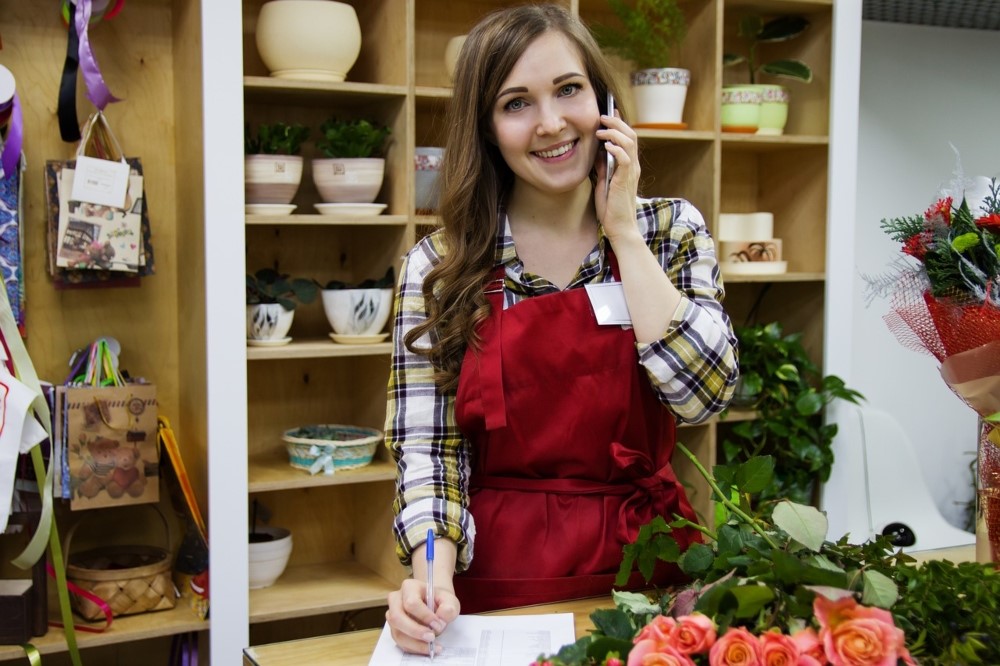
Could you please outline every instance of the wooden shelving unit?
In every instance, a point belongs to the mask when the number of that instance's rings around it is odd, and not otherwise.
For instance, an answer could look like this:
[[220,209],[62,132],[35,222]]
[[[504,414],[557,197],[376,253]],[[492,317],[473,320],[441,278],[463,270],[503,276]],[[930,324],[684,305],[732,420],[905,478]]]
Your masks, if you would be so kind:
[[[520,0],[349,0],[359,14],[363,36],[361,56],[343,84],[271,79],[257,54],[253,36],[262,0],[225,3],[203,0],[136,0],[117,18],[93,29],[92,38],[109,86],[128,101],[109,108],[109,118],[126,148],[141,155],[146,166],[158,273],[138,290],[55,292],[41,270],[29,271],[29,348],[42,376],[60,377],[72,349],[112,330],[131,353],[129,366],[157,376],[163,412],[171,417],[203,508],[208,504],[213,557],[211,658],[225,664],[250,643],[250,628],[303,624],[322,616],[378,607],[406,574],[396,560],[390,526],[395,471],[386,451],[380,449],[372,466],[327,477],[291,469],[285,462],[281,431],[309,423],[342,423],[383,428],[391,343],[343,346],[328,339],[329,328],[319,303],[298,307],[289,346],[245,347],[243,339],[242,274],[267,265],[320,282],[381,277],[438,219],[414,211],[413,148],[444,144],[443,114],[452,96],[442,60],[447,39],[466,32],[488,11]],[[686,131],[640,130],[643,196],[684,196],[697,206],[714,232],[719,214],[771,210],[790,266],[784,275],[727,277],[727,308],[736,324],[755,313],[759,321],[780,320],[787,330],[803,330],[806,347],[818,362],[823,357],[830,152],[833,0],[681,0],[690,28],[679,59],[694,75],[685,110]],[[329,115],[376,118],[393,128],[385,181],[377,201],[388,204],[383,216],[338,220],[313,213],[318,200],[307,162],[316,153],[311,141],[302,151],[307,164],[293,216],[244,215],[242,197],[242,122],[298,121],[314,128]],[[768,16],[801,12],[813,23],[808,33],[766,54],[801,58],[814,68],[811,85],[791,84],[792,106],[784,136],[725,135],[719,127],[719,90],[737,73],[721,67],[721,56],[735,41],[737,22],[748,11]],[[15,72],[26,110],[28,168],[70,155],[72,147],[61,143],[51,109],[65,48],[65,29],[44,3],[0,3],[5,64]],[[254,498],[270,510],[273,523],[291,528],[295,542],[290,568],[270,589],[247,591],[244,509]],[[80,637],[86,649],[209,629],[181,609],[120,619],[108,634]],[[732,409],[726,418],[680,429],[680,438],[708,465],[731,424],[756,415]],[[605,0],[560,0],[588,23],[614,20]],[[710,519],[707,490],[685,460],[677,460],[678,475],[689,481],[696,510]],[[40,228],[44,196],[30,172],[26,184],[32,228]],[[44,240],[31,233],[27,249],[28,266],[44,265]],[[59,631],[37,641],[46,654],[66,649]],[[0,648],[0,661],[21,655],[15,648]]]

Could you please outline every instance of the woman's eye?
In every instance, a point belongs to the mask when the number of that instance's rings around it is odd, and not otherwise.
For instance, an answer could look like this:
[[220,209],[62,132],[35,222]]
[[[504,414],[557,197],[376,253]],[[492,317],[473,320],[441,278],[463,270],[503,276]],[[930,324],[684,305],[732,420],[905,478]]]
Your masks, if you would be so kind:
[[560,95],[565,96],[570,96],[574,94],[583,87],[580,83],[565,84],[560,90]]
[[518,98],[510,101],[504,105],[504,109],[510,111],[517,111],[524,108],[525,104],[524,100]]

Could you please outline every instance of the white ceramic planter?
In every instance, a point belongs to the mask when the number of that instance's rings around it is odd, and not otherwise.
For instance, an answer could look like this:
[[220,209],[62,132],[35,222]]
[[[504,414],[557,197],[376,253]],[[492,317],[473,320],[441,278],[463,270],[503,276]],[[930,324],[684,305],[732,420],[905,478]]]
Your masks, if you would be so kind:
[[330,0],[272,0],[261,7],[258,17],[255,37],[257,48],[262,60],[272,76],[279,78],[332,82],[342,82],[360,54],[361,32],[356,12],[350,4]]
[[327,203],[373,203],[380,191],[384,176],[385,166],[385,158],[322,158],[312,160],[312,179],[323,201]]
[[270,586],[277,580],[286,568],[293,546],[291,531],[284,528],[260,527],[255,530],[259,534],[265,534],[270,536],[272,540],[249,543],[249,589],[258,589]]
[[658,68],[635,71],[631,75],[632,92],[636,113],[635,126],[677,128],[682,125],[683,111],[690,80],[690,70],[678,68]]
[[302,157],[298,156],[258,154],[245,156],[245,199],[247,204],[289,204],[296,194],[301,181],[303,166]]
[[374,288],[370,289],[335,289],[321,291],[324,312],[335,334],[346,336],[367,336],[380,333],[387,322],[391,310],[393,294],[393,288]]
[[290,338],[286,337],[294,318],[294,310],[287,310],[278,303],[246,305],[247,319],[247,337],[249,341],[280,343],[288,342]]

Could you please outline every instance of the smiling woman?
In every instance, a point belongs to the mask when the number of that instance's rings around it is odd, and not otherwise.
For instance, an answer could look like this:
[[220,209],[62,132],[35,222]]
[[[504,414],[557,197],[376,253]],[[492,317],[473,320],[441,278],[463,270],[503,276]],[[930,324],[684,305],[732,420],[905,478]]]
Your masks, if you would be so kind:
[[[508,8],[488,15],[469,33],[458,61],[443,164],[440,208],[444,228],[421,240],[406,257],[396,303],[385,439],[398,464],[395,532],[400,560],[413,567],[413,577],[389,596],[387,619],[396,643],[405,651],[426,653],[435,636],[460,613],[609,593],[620,563],[622,549],[654,515],[695,517],[670,464],[677,421],[698,422],[725,408],[737,376],[733,331],[722,307],[715,250],[700,213],[683,199],[640,199],[637,135],[620,114],[601,115],[611,79],[608,65],[584,24],[553,4]],[[686,528],[673,531],[682,547],[699,540],[698,530]],[[666,565],[653,579],[657,585],[677,579],[680,570]],[[436,539],[433,565],[424,558],[428,529]],[[427,566],[433,566],[432,604],[427,604]],[[604,188],[609,152],[618,165]],[[523,544],[535,544],[529,558]]]

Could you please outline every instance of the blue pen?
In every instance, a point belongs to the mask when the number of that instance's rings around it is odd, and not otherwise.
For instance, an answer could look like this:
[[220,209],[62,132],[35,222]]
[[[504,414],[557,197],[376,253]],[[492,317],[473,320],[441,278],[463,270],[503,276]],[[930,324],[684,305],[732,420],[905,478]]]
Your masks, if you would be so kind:
[[[433,613],[435,609],[434,598],[433,566],[434,558],[434,543],[435,535],[433,529],[428,529],[425,549],[427,569],[427,605]],[[435,656],[435,642],[433,638],[429,643],[429,652],[430,660],[433,661]]]

